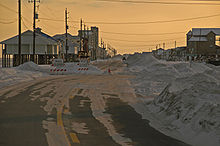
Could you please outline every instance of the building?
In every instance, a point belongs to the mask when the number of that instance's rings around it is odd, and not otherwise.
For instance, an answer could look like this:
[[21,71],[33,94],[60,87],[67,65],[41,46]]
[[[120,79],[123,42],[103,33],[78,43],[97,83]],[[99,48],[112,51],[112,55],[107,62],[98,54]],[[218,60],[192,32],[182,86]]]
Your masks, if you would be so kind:
[[[98,27],[91,27],[91,29],[89,30],[79,30],[78,32],[78,36],[79,38],[81,34],[83,40],[83,38],[89,39],[88,40],[88,49],[89,55],[91,58],[91,60],[95,60],[97,59],[97,55],[99,46],[99,31]],[[82,42],[81,44],[83,44]],[[83,48],[82,46],[81,48]]]
[[197,57],[195,58],[202,57],[208,57],[213,56],[220,55],[220,46],[219,42],[220,34],[220,28],[192,28],[187,34],[187,55],[190,56]]
[[[72,35],[68,33],[67,36],[67,44],[68,48],[67,52],[69,61],[74,61],[76,59],[78,51],[79,51],[79,43],[80,39],[79,36],[72,36]],[[59,51],[59,56],[64,59],[65,59],[66,53],[66,34],[56,34],[58,35],[54,35],[53,38],[59,42],[60,46]]]
[[[35,51],[35,62],[38,64],[42,64],[49,63],[49,60],[53,58],[58,56],[58,42],[50,36],[42,32],[40,28],[36,28]],[[10,67],[11,65],[16,66],[18,65],[18,39],[18,35],[15,36],[1,42],[0,43],[1,45],[2,43],[2,67]],[[28,30],[21,34],[21,62],[23,63],[29,61],[33,58],[33,31],[29,30]]]

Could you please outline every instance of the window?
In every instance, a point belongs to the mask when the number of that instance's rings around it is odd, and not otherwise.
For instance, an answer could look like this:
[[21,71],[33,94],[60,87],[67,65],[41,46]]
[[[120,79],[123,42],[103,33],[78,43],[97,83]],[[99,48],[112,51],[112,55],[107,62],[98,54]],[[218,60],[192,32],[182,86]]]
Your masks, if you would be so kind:
[[219,46],[220,46],[220,36],[216,36],[215,44]]

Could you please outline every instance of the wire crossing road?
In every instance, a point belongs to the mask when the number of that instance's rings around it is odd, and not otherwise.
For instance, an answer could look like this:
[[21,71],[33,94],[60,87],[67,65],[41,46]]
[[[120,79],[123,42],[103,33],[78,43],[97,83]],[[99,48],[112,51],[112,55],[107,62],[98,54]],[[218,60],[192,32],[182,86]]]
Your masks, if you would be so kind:
[[143,119],[128,103],[132,103],[135,104],[136,100],[134,91],[127,80],[133,76],[121,75],[74,75],[72,76],[56,76],[41,78],[37,80],[18,84],[0,90],[0,145],[7,146],[17,145],[28,146],[67,146],[71,145],[100,146],[133,145],[156,146],[187,146],[184,143],[169,137],[157,131],[148,125],[148,121]]

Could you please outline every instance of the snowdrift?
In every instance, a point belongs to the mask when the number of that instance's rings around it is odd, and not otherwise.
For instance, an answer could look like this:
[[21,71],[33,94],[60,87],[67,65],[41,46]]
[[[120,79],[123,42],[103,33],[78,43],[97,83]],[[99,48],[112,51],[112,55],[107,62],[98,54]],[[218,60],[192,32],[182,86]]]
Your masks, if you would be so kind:
[[0,68],[0,88],[6,87],[6,86],[14,84],[21,82],[33,80],[37,78],[46,76],[55,75],[59,75],[78,74],[102,74],[103,72],[96,67],[92,65],[90,65],[88,66],[88,70],[79,70],[78,71],[79,67],[76,63],[68,63],[63,67],[61,67],[66,69],[66,72],[51,72],[52,67],[49,65],[38,65],[32,62],[27,62],[17,67],[9,68]]
[[49,66],[49,65],[40,66],[36,64],[33,62],[27,62],[23,64],[22,64],[16,68],[20,70],[27,71],[36,72],[49,73],[49,68],[48,70]]
[[[136,79],[132,80],[136,92],[144,96],[139,97],[154,97],[153,101],[149,103],[144,102],[145,107],[151,114],[153,118],[150,120],[153,127],[166,134],[179,139],[193,145],[200,146],[215,146],[220,145],[220,72],[220,68],[215,66],[209,65],[202,63],[192,63],[191,65],[187,62],[170,62],[158,60],[150,54],[136,54],[128,57],[126,62],[128,65],[128,69],[130,73],[136,75]],[[145,111],[140,112],[144,118],[146,118]],[[160,124],[155,124],[158,120]]]
[[[66,63],[65,66],[51,67],[53,66],[47,65],[38,65],[32,62],[27,62],[17,67],[18,70],[28,71],[35,72],[40,72],[46,74],[55,75],[59,75],[76,74],[102,74],[103,72],[96,67],[92,65],[88,65],[88,70],[79,70],[79,68],[82,68],[78,65],[77,64],[79,63]],[[55,70],[53,69],[58,69],[60,70],[59,71]],[[62,69],[64,70],[62,71],[60,71]],[[63,71],[65,70],[65,72]]]

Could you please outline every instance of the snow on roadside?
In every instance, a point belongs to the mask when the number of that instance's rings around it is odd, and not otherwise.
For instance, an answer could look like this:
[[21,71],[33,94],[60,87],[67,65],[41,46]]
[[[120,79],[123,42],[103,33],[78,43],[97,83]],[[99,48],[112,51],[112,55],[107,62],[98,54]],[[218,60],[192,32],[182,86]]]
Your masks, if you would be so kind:
[[[218,67],[201,63],[192,63],[191,65],[187,62],[168,62],[156,59],[150,54],[135,54],[129,56],[126,62],[128,65],[128,72],[131,74],[136,75],[136,78],[131,81],[137,93],[143,95],[138,98],[143,105],[141,110],[140,106],[133,106],[142,116],[144,118],[148,119],[153,127],[165,134],[181,140],[187,143],[197,146],[215,146],[220,145],[220,72],[220,67]],[[154,97],[152,102],[146,101],[144,97],[150,97],[148,96]]]
[[39,72],[38,73],[30,71],[26,71],[20,70],[16,68],[0,68],[0,88],[1,88],[14,84],[21,82],[23,82],[33,80],[40,77],[44,76],[44,74]]
[[21,82],[27,81],[34,80],[37,78],[42,77],[53,75],[61,75],[80,74],[103,74],[103,71],[100,70],[96,67],[92,65],[88,65],[88,70],[78,70],[79,68],[80,67],[76,64],[78,63],[65,63],[67,64],[63,67],[61,68],[66,69],[66,72],[51,72],[51,68],[55,69],[49,65],[38,65],[32,62],[27,62],[17,67],[7,68],[0,68],[0,88],[1,88],[14,84]]

